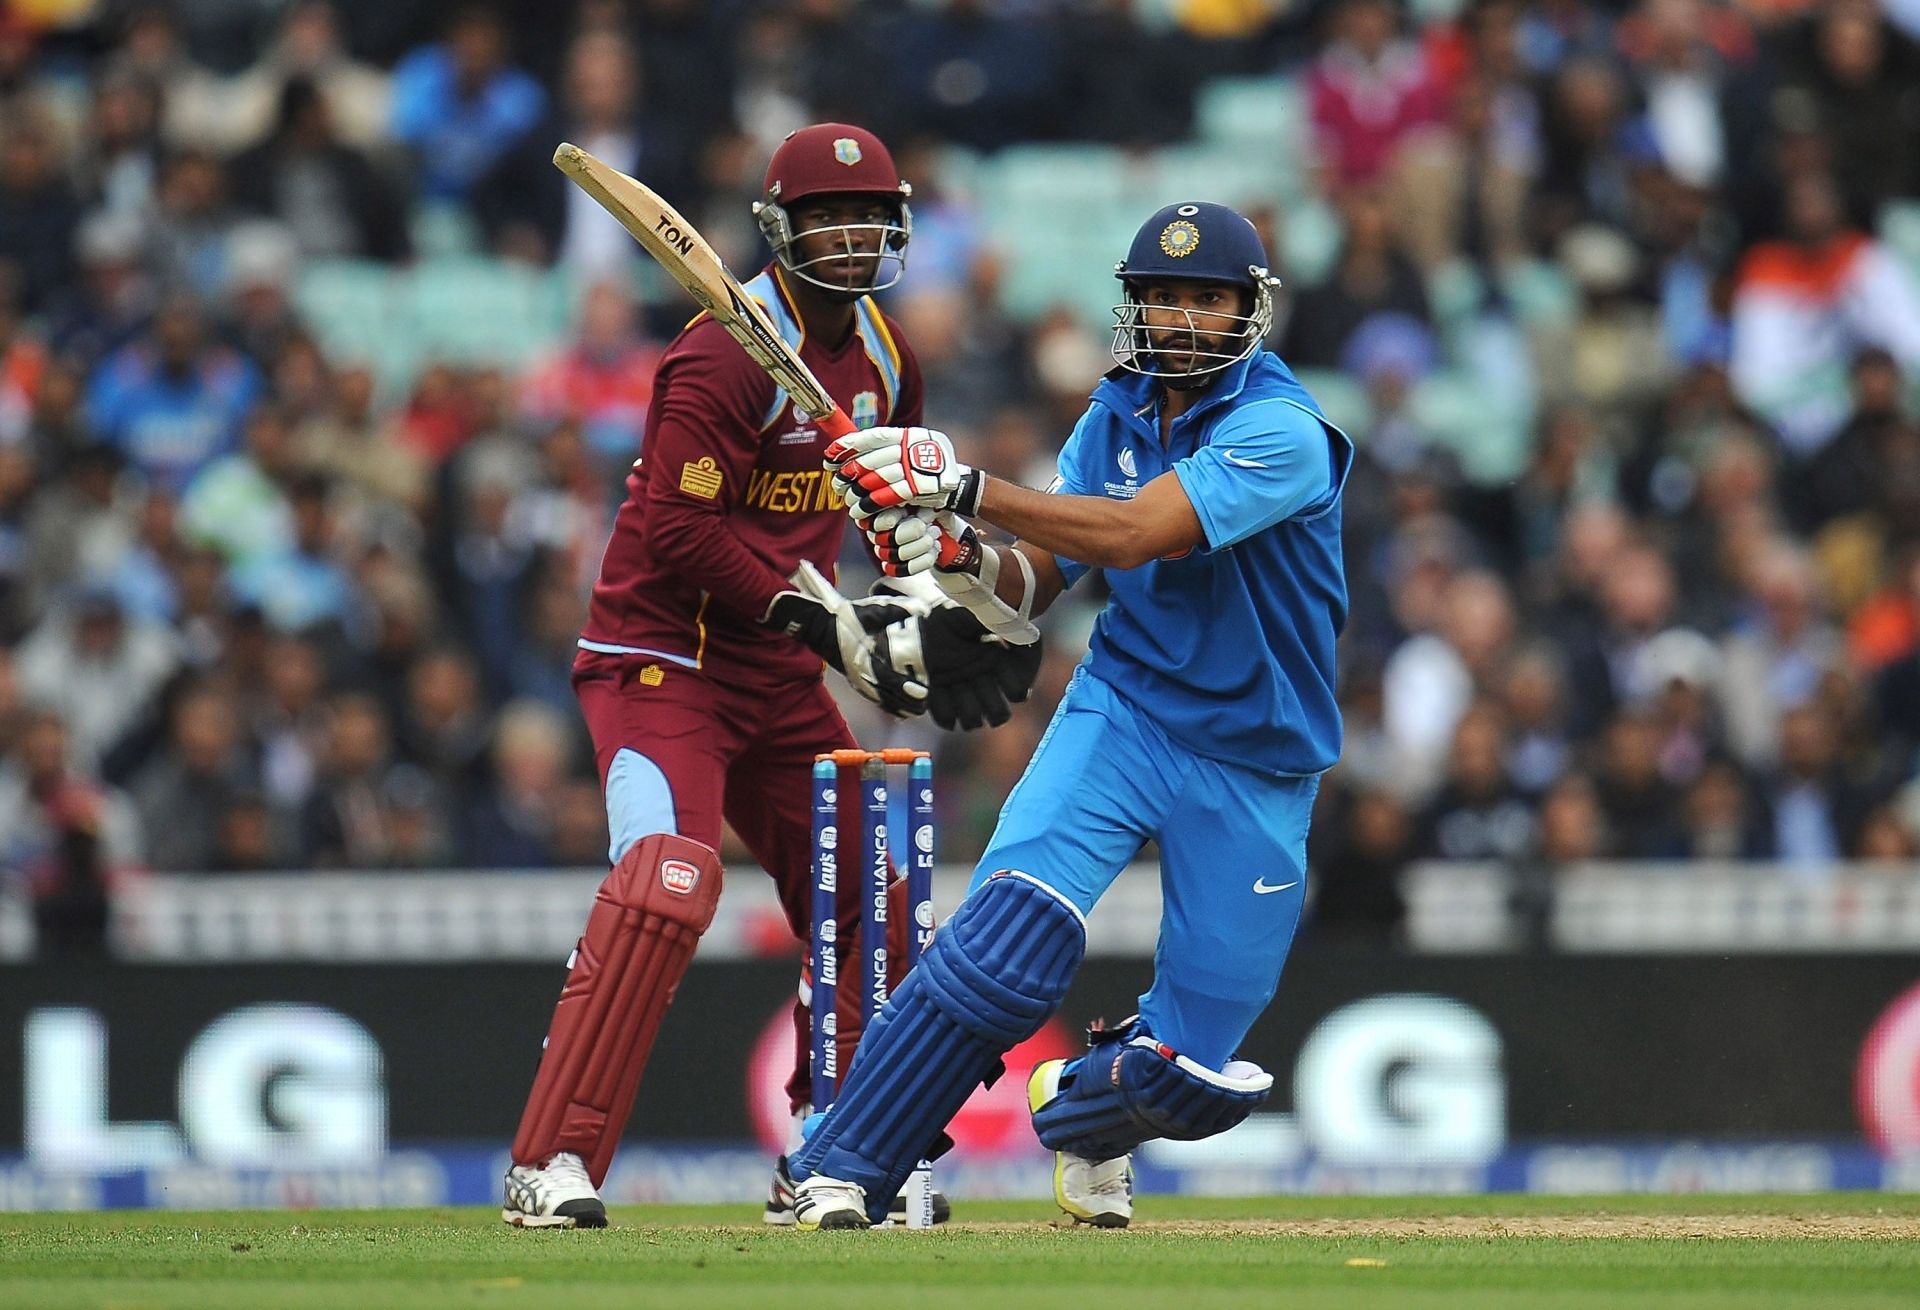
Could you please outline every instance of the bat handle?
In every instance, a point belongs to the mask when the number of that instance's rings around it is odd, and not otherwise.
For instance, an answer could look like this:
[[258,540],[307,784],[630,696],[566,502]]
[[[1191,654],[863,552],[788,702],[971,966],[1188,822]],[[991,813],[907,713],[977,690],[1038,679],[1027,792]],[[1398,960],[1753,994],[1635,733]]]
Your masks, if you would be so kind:
[[854,434],[858,429],[841,407],[836,406],[830,413],[818,420],[819,427],[830,439],[835,440]]

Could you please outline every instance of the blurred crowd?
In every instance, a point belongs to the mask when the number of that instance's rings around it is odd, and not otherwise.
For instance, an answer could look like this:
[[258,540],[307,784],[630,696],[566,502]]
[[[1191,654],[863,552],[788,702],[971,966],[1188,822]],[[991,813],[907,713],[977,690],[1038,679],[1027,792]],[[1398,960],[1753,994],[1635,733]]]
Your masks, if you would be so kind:
[[[1294,365],[1359,389],[1361,458],[1346,499],[1352,620],[1342,654],[1347,753],[1324,787],[1312,846],[1322,920],[1383,933],[1400,915],[1396,875],[1417,858],[1508,861],[1548,869],[1585,858],[1783,860],[1815,877],[1836,860],[1920,854],[1920,425],[1920,261],[1920,3],[1668,0],[914,0],[585,0],[534,7],[359,0],[144,4],[37,0],[0,11],[0,870],[81,919],[94,891],[136,871],[593,867],[605,859],[605,817],[567,677],[586,595],[643,429],[654,359],[690,310],[622,233],[546,163],[555,141],[574,140],[675,198],[742,270],[765,259],[748,212],[768,150],[793,125],[839,115],[880,130],[916,188],[909,273],[889,300],[927,370],[928,412],[978,465],[1038,484],[1106,361],[1103,335],[1066,308],[1019,321],[1001,303],[1004,256],[954,160],[1033,140],[1103,142],[1147,154],[1191,133],[1196,98],[1217,77],[1299,85],[1314,200],[1339,217],[1340,243],[1325,277],[1291,286],[1285,212],[1263,211],[1287,290],[1272,344]],[[344,258],[408,268],[451,222],[487,257],[558,273],[574,290],[569,338],[517,365],[429,357],[396,382],[392,362],[327,347],[300,310],[305,271]],[[1097,578],[1057,607],[1039,691],[1004,730],[939,741],[943,859],[976,854],[1081,653],[1099,599]],[[1519,476],[1488,481],[1410,398],[1444,364],[1530,402]],[[862,740],[921,744],[931,729],[882,721],[850,704]],[[1540,311],[1540,268],[1566,303]]]

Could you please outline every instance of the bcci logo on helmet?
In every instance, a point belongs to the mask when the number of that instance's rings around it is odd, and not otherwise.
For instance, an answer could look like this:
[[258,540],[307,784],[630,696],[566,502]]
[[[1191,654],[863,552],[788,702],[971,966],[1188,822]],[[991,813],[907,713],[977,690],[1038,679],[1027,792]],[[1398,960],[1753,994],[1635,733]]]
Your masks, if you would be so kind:
[[696,887],[700,877],[699,869],[687,862],[675,859],[670,859],[662,862],[660,869],[660,876],[662,884],[668,891],[682,895],[690,894]]
[[928,440],[912,443],[908,453],[909,464],[915,471],[930,476],[939,476],[946,468],[944,455],[938,442]]
[[1159,243],[1161,250],[1167,255],[1174,258],[1184,258],[1197,250],[1200,242],[1200,233],[1198,227],[1190,221],[1178,220],[1167,225],[1160,234]]

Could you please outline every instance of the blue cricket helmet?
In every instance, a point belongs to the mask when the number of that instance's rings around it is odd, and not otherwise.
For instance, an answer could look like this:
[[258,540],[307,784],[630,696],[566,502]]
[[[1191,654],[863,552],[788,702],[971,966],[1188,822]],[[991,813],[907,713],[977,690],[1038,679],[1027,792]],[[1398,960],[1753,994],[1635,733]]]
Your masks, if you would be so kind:
[[1270,264],[1259,233],[1248,220],[1230,207],[1212,202],[1186,202],[1166,206],[1154,213],[1137,231],[1122,262],[1116,265],[1116,276],[1122,280],[1161,277],[1224,282],[1252,286],[1255,268],[1265,277]]
[[[1273,315],[1272,291],[1280,281],[1270,273],[1266,248],[1253,224],[1229,206],[1208,202],[1183,202],[1162,207],[1139,228],[1115,274],[1126,289],[1125,301],[1113,308],[1116,317],[1111,352],[1122,367],[1182,389],[1202,385],[1216,373],[1258,351],[1271,327]],[[1134,284],[1155,279],[1179,279],[1237,285],[1251,290],[1249,313],[1209,317],[1238,319],[1241,328],[1222,343],[1224,348],[1191,347],[1176,351],[1173,358],[1184,362],[1184,368],[1158,358],[1149,341],[1144,307]]]

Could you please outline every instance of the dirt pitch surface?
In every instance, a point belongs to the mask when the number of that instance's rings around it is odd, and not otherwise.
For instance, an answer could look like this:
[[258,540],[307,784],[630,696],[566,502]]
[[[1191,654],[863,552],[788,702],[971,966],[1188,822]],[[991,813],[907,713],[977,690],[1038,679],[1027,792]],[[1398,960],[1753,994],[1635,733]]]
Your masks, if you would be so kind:
[[[1633,1239],[1736,1239],[1753,1240],[1920,1241],[1920,1215],[1784,1214],[1619,1214],[1510,1216],[1444,1215],[1428,1218],[1203,1221],[1175,1220],[1139,1223],[1134,1231],[1174,1234],[1263,1236],[1320,1239],[1534,1239],[1559,1240]],[[959,1225],[963,1228],[1002,1232],[1031,1231],[1027,1225]]]

